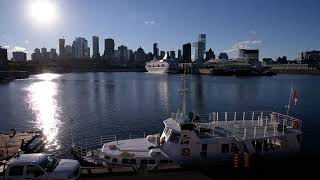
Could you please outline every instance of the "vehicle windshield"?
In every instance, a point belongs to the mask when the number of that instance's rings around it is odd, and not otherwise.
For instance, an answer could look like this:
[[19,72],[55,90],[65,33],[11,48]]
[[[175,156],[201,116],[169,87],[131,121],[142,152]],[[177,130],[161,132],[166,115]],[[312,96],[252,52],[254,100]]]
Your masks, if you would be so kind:
[[59,159],[51,155],[48,155],[40,164],[40,166],[48,172],[52,172],[58,164],[59,160]]

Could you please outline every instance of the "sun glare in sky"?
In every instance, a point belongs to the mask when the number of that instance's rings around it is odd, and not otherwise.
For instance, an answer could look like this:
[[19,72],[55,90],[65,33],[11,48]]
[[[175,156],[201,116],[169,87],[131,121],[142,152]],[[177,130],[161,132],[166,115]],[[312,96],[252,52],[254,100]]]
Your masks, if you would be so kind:
[[51,0],[32,0],[30,3],[30,13],[33,21],[40,24],[52,24],[57,18],[57,11],[56,4]]

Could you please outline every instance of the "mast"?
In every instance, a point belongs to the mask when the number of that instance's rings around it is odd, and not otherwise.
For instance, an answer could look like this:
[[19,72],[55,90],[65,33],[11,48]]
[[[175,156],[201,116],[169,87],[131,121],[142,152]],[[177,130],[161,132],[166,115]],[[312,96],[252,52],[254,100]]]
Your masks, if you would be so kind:
[[186,95],[188,91],[188,89],[186,87],[186,80],[185,73],[186,75],[185,69],[185,67],[183,73],[182,77],[183,83],[183,88],[179,90],[181,91],[179,91],[182,95],[182,114],[185,114],[186,116],[187,111],[187,107],[186,102],[187,104],[186,99]]

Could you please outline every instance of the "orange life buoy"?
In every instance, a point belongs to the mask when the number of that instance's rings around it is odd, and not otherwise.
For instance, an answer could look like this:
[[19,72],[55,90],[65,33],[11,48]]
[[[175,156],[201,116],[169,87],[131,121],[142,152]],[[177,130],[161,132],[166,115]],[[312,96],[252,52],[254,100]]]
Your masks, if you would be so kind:
[[187,157],[188,155],[189,157],[191,152],[189,148],[183,148],[181,151],[182,156]]

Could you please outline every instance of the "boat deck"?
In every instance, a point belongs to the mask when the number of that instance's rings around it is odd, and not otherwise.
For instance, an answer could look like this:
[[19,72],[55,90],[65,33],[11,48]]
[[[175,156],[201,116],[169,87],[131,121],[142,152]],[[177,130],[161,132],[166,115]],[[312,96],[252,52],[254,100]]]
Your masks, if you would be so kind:
[[[301,120],[280,113],[274,112],[214,112],[207,115],[200,115],[198,120],[192,122],[194,125],[200,139],[205,139],[221,137],[233,137],[240,141],[248,139],[256,139],[270,137],[280,136],[296,131],[301,131]],[[171,128],[176,129],[180,129],[179,115],[173,113],[172,118],[166,119],[165,124]]]

